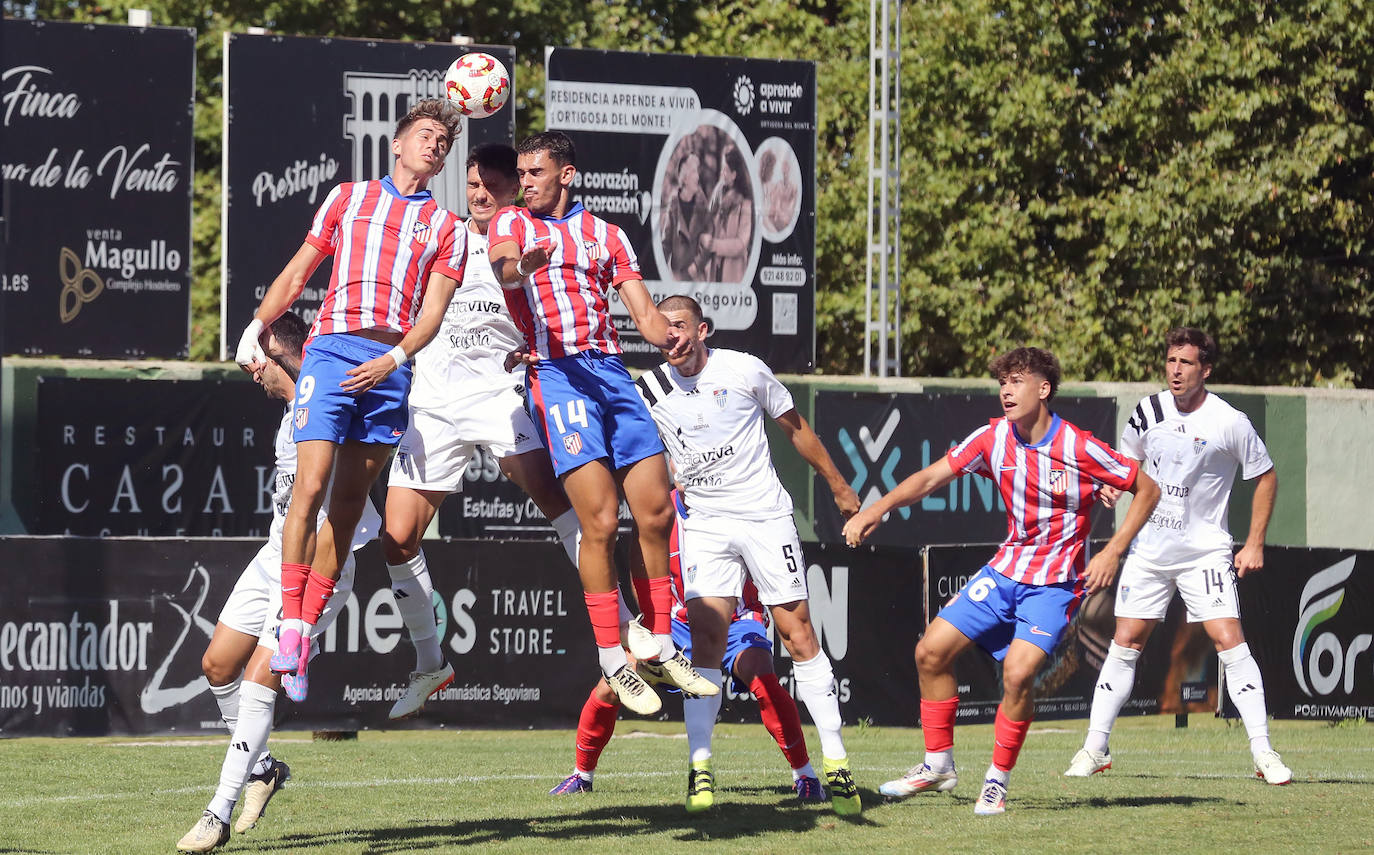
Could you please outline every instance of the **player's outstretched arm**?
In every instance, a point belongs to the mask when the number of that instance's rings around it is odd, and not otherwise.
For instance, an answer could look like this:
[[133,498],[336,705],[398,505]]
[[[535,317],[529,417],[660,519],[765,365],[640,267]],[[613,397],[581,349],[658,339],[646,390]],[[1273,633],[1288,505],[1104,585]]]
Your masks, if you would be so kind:
[[1243,577],[1248,573],[1262,570],[1264,562],[1263,549],[1267,534],[1267,529],[1276,502],[1277,486],[1276,470],[1272,468],[1258,477],[1252,504],[1251,524],[1246,542],[1236,556],[1234,565],[1237,577]]
[[350,394],[358,394],[375,387],[433,339],[438,330],[445,312],[459,284],[457,280],[435,271],[430,275],[419,314],[413,326],[389,352],[366,362],[346,372],[349,378],[339,385]]
[[1091,560],[1085,572],[1084,578],[1087,594],[1110,587],[1126,549],[1147,521],[1154,510],[1160,497],[1160,490],[1156,482],[1142,470],[1137,470],[1134,482],[1128,489],[1134,496],[1125,516],[1112,538]]
[[905,479],[893,490],[873,504],[857,513],[845,525],[843,531],[845,542],[851,546],[857,546],[867,539],[878,526],[885,515],[898,508],[911,505],[933,492],[949,484],[958,476],[950,464],[947,457],[942,457],[935,462]]
[[852,486],[843,478],[831,457],[805,418],[794,408],[775,419],[793,446],[816,472],[825,480],[831,491],[838,510],[843,518],[847,520],[859,511],[860,502]]
[[549,256],[546,247],[537,245],[522,254],[516,241],[511,238],[489,245],[488,256],[494,274],[505,290],[516,290],[523,279],[548,264]]
[[645,340],[656,347],[669,351],[672,356],[680,355],[679,348],[683,348],[686,344],[670,326],[666,316],[657,308],[649,291],[641,279],[629,279],[620,284],[619,293],[636,327]]
[[236,361],[247,371],[251,373],[260,369],[267,360],[260,347],[265,329],[282,316],[301,295],[309,279],[325,257],[325,253],[310,243],[305,241],[300,248],[275,279],[267,291],[254,315],[253,319],[245,330],[236,351]]

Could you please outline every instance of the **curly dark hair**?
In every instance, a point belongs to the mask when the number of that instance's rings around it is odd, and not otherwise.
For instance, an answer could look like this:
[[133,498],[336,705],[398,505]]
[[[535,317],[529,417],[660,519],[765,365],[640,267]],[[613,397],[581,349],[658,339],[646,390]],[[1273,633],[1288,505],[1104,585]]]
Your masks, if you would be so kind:
[[1057,358],[1049,351],[1033,347],[1020,347],[994,358],[989,365],[989,371],[995,379],[1001,380],[1014,373],[1035,374],[1045,378],[1050,384],[1050,399],[1057,391],[1061,376],[1061,370]]

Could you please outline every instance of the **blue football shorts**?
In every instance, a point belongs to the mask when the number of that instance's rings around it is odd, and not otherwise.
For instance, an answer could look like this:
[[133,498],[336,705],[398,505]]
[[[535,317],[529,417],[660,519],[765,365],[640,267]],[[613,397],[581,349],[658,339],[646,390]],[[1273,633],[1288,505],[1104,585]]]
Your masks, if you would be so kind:
[[552,459],[555,473],[560,476],[596,459],[608,459],[614,471],[665,451],[656,426],[619,356],[592,350],[554,359],[541,361],[527,369],[528,410]]
[[[752,648],[764,650],[771,657],[773,653],[773,646],[769,640],[767,628],[760,622],[751,618],[743,618],[732,621],[728,629],[726,650],[721,665],[722,673],[730,677],[733,691],[742,694],[750,692],[749,688],[740,684],[733,674],[733,664],[738,656],[745,651]],[[692,649],[690,627],[688,623],[675,618],[672,622],[672,636],[674,642],[687,658],[691,659]]]
[[984,565],[940,611],[938,615],[980,646],[999,661],[1003,660],[1012,641],[1017,638],[1031,643],[1051,655],[1063,636],[1083,597],[1082,581],[1045,585],[1033,585],[1015,581]]
[[374,358],[385,355],[391,346],[345,332],[314,337],[306,346],[295,393],[293,426],[295,441],[324,440],[337,444],[350,440],[396,445],[404,434],[408,423],[407,399],[412,380],[410,363],[403,364],[374,388],[357,395],[344,391],[339,384],[349,378],[346,372]]

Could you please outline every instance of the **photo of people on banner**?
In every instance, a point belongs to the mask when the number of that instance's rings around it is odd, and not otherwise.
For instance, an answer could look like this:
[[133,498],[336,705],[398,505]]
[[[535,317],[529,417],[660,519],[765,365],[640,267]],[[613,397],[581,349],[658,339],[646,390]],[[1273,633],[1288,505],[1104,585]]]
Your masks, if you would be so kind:
[[[678,294],[690,295],[704,307],[714,345],[737,348],[759,355],[776,371],[805,372],[812,369],[815,250],[815,66],[810,63],[560,49],[548,53],[546,127],[568,133],[578,149],[573,197],[588,210],[621,227],[635,251],[642,275],[656,297]],[[657,351],[637,337],[613,295],[612,311],[627,322],[618,328],[629,363],[643,367],[658,363]]]

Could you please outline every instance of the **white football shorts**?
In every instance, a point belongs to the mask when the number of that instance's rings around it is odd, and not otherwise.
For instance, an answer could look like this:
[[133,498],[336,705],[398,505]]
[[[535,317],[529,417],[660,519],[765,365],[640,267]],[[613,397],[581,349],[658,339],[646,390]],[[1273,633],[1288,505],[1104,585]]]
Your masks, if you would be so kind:
[[806,567],[794,521],[790,515],[763,521],[707,516],[694,512],[679,522],[679,544],[685,600],[703,597],[740,597],[746,575],[755,583],[761,603],[768,606],[807,600]]
[[485,446],[497,459],[543,448],[537,431],[525,410],[523,397],[515,390],[513,380],[510,386],[456,401],[441,409],[411,409],[408,427],[392,460],[388,485],[426,491],[455,493],[461,491],[465,469],[476,454],[478,446]]
[[[279,544],[269,540],[258,552],[245,568],[221,611],[218,620],[230,628],[248,635],[258,635],[259,645],[275,652],[277,648],[277,631],[281,618],[281,553]],[[355,560],[350,551],[333,593],[312,633],[312,639],[321,636],[333,622],[350,595],[354,578]]]
[[1132,555],[1128,556],[1122,569],[1114,607],[1116,617],[1144,619],[1163,619],[1176,588],[1186,607],[1188,622],[1195,623],[1224,618],[1239,618],[1239,604],[1232,556],[1228,550],[1183,564],[1167,566],[1152,565]]

